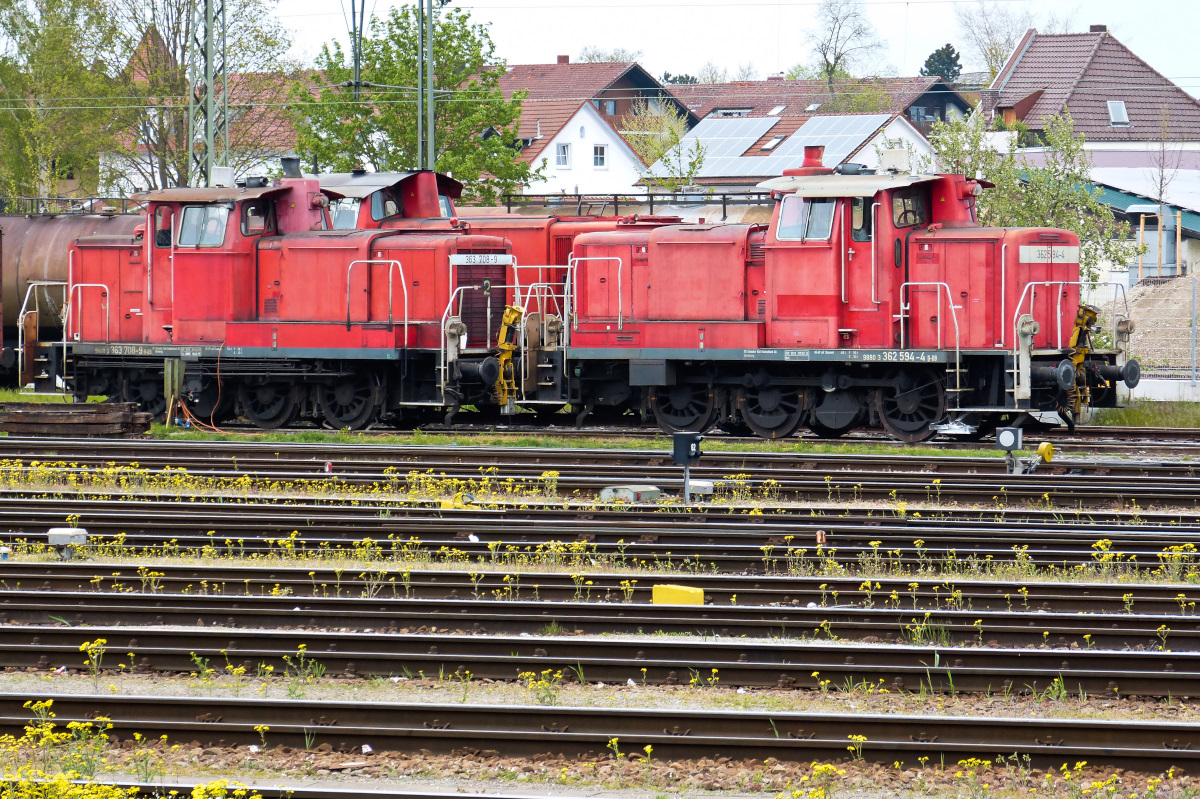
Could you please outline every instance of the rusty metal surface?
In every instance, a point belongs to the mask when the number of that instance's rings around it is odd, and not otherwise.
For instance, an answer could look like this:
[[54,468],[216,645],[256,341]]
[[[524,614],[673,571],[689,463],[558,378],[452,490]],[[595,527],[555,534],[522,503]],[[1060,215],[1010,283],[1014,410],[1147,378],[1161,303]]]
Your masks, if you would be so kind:
[[[65,214],[29,216],[0,216],[0,228],[3,244],[0,260],[0,291],[3,301],[3,322],[5,329],[14,328],[30,280],[68,280],[68,245],[79,237],[95,235],[132,237],[135,227],[143,223],[144,217],[137,215]],[[55,329],[61,336],[59,305],[62,293],[47,290],[42,307],[47,311],[39,321],[45,331]]]
[[1030,754],[1035,766],[1059,765],[1063,759],[1085,759],[1092,765],[1116,765],[1156,771],[1171,765],[1189,766],[1200,759],[1200,728],[1195,724],[1159,721],[1042,719],[784,712],[475,705],[468,704],[239,699],[208,697],[126,697],[0,693],[0,732],[20,736],[29,718],[24,702],[52,700],[60,725],[101,715],[111,719],[115,737],[132,737],[136,731],[150,739],[165,734],[172,740],[219,744],[248,744],[260,741],[254,725],[268,724],[273,744],[305,746],[305,733],[344,752],[368,742],[376,750],[448,752],[465,746],[492,749],[504,755],[559,753],[574,756],[604,754],[609,740],[616,736],[633,751],[650,744],[657,758],[772,757],[792,761],[845,757],[848,736],[864,735],[863,757],[881,762],[944,754],[952,761],[974,755],[989,757],[998,751]]

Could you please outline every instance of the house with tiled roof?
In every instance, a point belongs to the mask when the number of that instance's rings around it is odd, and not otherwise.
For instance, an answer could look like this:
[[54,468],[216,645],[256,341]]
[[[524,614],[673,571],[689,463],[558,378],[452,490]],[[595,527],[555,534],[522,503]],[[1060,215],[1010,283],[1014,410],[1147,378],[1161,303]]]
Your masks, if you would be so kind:
[[[687,154],[697,141],[705,150],[704,162],[693,179],[695,185],[722,191],[748,191],[764,180],[782,175],[785,169],[802,166],[806,146],[819,145],[823,147],[823,165],[829,167],[853,163],[872,170],[879,166],[879,151],[896,147],[908,149],[913,165],[932,162],[933,152],[930,143],[903,112],[886,113],[769,115],[740,117],[705,116],[684,138],[679,146]],[[670,165],[660,161],[650,167],[649,174],[661,177],[669,175]]]
[[1076,132],[1084,135],[1089,142],[1128,143],[1160,140],[1200,142],[1200,102],[1172,82],[1121,43],[1102,25],[1092,25],[1088,33],[1040,34],[1033,28],[1028,31],[984,94],[983,105],[990,118],[997,117],[1010,125],[1019,121],[1033,131],[1043,130],[1047,120],[1067,110],[1073,119]]
[[[1156,250],[1158,214],[1128,213],[1128,207],[1155,207],[1158,200],[1185,217],[1180,229],[1180,252],[1174,252],[1174,232],[1164,231],[1164,262],[1171,267],[1168,274],[1186,273],[1200,251],[1200,244],[1189,224],[1200,212],[1200,102],[1147,63],[1112,35],[1105,25],[1092,25],[1086,33],[1042,34],[1030,28],[984,94],[980,107],[987,116],[1009,127],[1019,122],[1036,134],[1044,130],[1049,119],[1069,112],[1076,133],[1082,136],[1092,164],[1091,178],[1101,191],[1100,198],[1137,230],[1145,219],[1147,247]],[[1129,264],[1105,265],[1115,279],[1135,284],[1139,277]],[[1044,153],[1038,146],[1022,150],[1022,157],[1032,165],[1044,164]],[[1167,184],[1160,198],[1159,185]]]
[[961,118],[972,110],[972,101],[938,75],[900,78],[868,78],[836,81],[834,93],[830,93],[828,85],[824,80],[788,80],[778,77],[755,81],[738,81],[716,84],[681,84],[668,87],[677,99],[700,118],[719,117],[793,117],[835,113],[884,113],[905,115],[912,124],[926,133],[934,121]]
[[621,121],[631,110],[635,101],[672,104],[687,118],[689,126],[698,121],[651,75],[635,62],[571,63],[568,56],[559,56],[555,64],[510,65],[500,81],[500,90],[509,98],[522,91],[524,95],[518,133],[522,148],[518,158],[529,163],[544,166],[544,179],[527,187],[527,193],[610,194],[630,191],[646,167],[622,132]]

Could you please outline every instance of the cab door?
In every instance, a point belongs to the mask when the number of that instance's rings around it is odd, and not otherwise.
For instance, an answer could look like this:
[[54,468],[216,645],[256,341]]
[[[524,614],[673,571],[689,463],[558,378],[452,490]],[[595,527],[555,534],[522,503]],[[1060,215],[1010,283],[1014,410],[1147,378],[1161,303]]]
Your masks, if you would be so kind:
[[890,346],[885,340],[884,308],[880,283],[878,253],[875,249],[875,231],[880,206],[870,197],[847,198],[842,216],[840,251],[844,260],[846,311],[846,318],[841,336],[843,345],[858,347],[873,347]]
[[173,324],[172,291],[174,249],[178,209],[171,205],[157,205],[152,216],[154,230],[149,249],[149,262],[147,272],[146,306],[143,310],[145,323],[142,332],[142,341],[159,343],[169,340],[164,327],[169,328]]

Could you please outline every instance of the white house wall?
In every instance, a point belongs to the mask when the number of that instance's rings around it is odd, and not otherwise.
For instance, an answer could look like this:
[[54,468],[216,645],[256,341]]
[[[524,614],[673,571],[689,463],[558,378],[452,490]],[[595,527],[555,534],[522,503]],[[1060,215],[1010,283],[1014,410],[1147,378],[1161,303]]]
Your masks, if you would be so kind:
[[[547,145],[535,162],[535,167],[545,159],[544,180],[532,183],[525,191],[529,194],[577,193],[592,194],[628,193],[636,190],[633,184],[641,177],[641,162],[623,140],[589,103],[584,105]],[[571,152],[570,165],[562,168],[556,164],[558,144],[569,144]],[[606,145],[606,167],[596,167],[593,163],[593,148],[597,145]]]

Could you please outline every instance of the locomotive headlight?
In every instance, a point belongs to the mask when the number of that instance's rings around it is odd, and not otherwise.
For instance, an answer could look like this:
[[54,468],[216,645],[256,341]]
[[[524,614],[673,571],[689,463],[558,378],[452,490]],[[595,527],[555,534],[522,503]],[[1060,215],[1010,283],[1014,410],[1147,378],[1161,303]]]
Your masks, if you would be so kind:
[[999,428],[996,432],[996,443],[997,449],[1004,451],[1013,451],[1022,449],[1022,428]]

